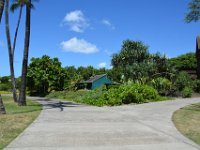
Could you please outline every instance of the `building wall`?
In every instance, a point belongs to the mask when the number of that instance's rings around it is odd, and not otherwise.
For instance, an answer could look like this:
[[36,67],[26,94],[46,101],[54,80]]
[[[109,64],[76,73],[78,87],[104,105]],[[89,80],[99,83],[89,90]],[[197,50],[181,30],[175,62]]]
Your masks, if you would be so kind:
[[108,76],[103,76],[103,77],[93,82],[92,86],[92,90],[96,89],[106,84],[112,84],[112,81],[111,80],[106,77]]

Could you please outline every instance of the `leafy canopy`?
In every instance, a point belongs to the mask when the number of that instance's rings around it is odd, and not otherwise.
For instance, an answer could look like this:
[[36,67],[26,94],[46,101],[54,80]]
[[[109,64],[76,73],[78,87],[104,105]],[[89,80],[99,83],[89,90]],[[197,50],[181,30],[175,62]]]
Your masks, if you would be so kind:
[[170,64],[178,70],[180,71],[185,70],[196,70],[197,66],[197,62],[195,53],[189,52],[191,53],[187,53],[174,58],[171,58],[169,61]]
[[186,14],[185,19],[186,22],[189,23],[193,21],[196,22],[200,19],[200,0],[192,0],[188,5],[189,12]]
[[64,81],[66,77],[66,75],[65,68],[64,70],[61,66],[61,62],[57,59],[59,58],[52,58],[52,60],[49,56],[45,55],[40,58],[33,58],[31,59],[31,63],[29,64],[27,78],[28,76],[27,83],[28,81],[27,85],[31,93],[35,93],[37,94],[44,95],[51,91],[55,90],[58,91],[63,90],[64,86]]

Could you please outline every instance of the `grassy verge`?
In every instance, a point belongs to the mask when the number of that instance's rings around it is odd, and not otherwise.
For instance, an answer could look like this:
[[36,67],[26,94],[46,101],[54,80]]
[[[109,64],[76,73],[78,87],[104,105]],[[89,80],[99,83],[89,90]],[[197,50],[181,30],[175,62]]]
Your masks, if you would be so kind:
[[10,97],[3,97],[3,101],[6,109],[7,114],[5,115],[0,115],[0,149],[2,149],[7,145],[21,133],[28,125],[32,123],[39,114],[42,108],[41,105],[36,102],[35,102],[28,100],[27,102],[27,106],[20,107],[16,105]]
[[178,130],[184,135],[195,142],[200,145],[200,102],[199,104],[195,104],[188,106],[185,107],[181,109],[176,111],[173,115],[173,121]]

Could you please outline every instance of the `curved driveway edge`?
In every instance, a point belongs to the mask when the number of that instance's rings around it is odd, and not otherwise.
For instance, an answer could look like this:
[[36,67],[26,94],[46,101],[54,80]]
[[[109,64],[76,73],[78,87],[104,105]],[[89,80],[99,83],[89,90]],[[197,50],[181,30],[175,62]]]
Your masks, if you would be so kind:
[[61,150],[68,150],[200,150],[200,147],[179,133],[171,120],[173,112],[180,108],[190,104],[200,102],[200,98],[193,98],[191,99],[181,99],[170,101],[166,101],[154,103],[149,103],[137,105],[127,105],[115,107],[96,107],[80,105],[68,102],[45,101],[42,99],[39,100],[44,104],[44,109],[36,120],[19,136],[9,145],[4,150]]

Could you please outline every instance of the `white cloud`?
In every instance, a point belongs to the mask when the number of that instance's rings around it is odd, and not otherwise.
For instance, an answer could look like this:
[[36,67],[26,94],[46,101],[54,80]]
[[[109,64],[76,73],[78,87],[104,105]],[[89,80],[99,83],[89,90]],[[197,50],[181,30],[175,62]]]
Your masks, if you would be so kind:
[[115,28],[115,27],[109,20],[105,19],[103,19],[102,22],[102,24],[106,26],[111,28],[113,31]]
[[95,53],[99,51],[96,45],[92,44],[88,42],[83,39],[79,39],[75,37],[73,38],[72,38],[67,41],[60,42],[62,43],[60,44],[62,49],[63,50],[67,52],[81,53],[88,54]]
[[74,10],[76,11],[72,11],[68,13],[67,13],[63,20],[63,24],[62,22],[63,25],[68,25],[70,29],[70,30],[81,33],[81,32],[85,32],[84,31],[88,26],[89,28],[89,24],[86,18],[81,10]]
[[105,68],[107,64],[105,63],[107,62],[103,62],[99,64],[98,67],[101,68]]

